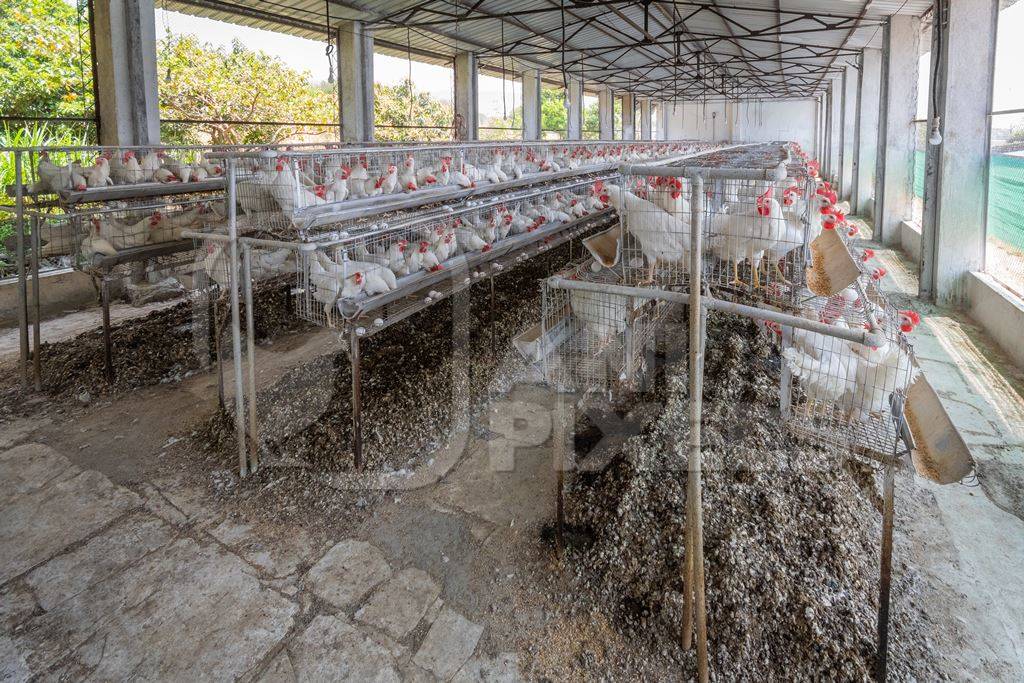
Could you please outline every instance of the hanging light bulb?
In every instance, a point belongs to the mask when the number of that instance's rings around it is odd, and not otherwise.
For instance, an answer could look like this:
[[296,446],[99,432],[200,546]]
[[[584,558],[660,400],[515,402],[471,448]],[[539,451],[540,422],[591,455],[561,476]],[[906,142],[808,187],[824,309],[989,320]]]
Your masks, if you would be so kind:
[[928,143],[933,146],[937,146],[941,144],[943,139],[939,129],[940,125],[940,117],[937,116],[933,118],[928,139]]

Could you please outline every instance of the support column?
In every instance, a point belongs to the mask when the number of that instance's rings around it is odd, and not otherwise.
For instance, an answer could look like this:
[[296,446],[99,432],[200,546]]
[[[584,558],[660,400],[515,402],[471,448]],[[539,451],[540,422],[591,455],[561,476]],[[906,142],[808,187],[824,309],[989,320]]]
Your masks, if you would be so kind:
[[362,21],[344,21],[339,24],[338,33],[338,48],[339,100],[342,141],[372,141],[374,136],[373,41],[372,31],[366,28]]
[[598,105],[600,140],[613,140],[614,117],[613,92],[608,88],[602,88],[598,94]]
[[831,147],[830,172],[835,182],[838,182],[841,175],[842,122],[843,96],[842,78],[837,78],[832,80],[830,89],[831,93],[831,124],[830,139]]
[[858,71],[855,66],[849,65],[844,70],[842,81],[843,103],[841,113],[840,179],[840,196],[845,199],[851,199],[855,149],[855,138],[857,103],[857,93]]
[[523,115],[523,140],[541,140],[541,87],[540,72],[536,70],[525,70],[522,75]]
[[659,106],[659,117],[658,121],[659,127],[659,139],[664,140],[668,140],[670,135],[669,127],[669,123],[671,116],[671,110],[678,106],[676,103],[662,102]]
[[652,140],[652,101],[648,98],[644,98],[640,100],[640,136],[642,140]]
[[100,136],[98,141],[103,145],[143,145],[158,144],[160,140],[160,129],[156,66],[156,36],[154,0],[94,0],[93,7],[96,65],[95,75],[97,87]]
[[880,97],[881,59],[881,51],[876,49],[864,49],[861,54],[858,89],[858,116],[855,145],[856,149],[855,164],[853,171],[854,185],[851,200],[853,211],[859,215],[874,218],[874,209],[872,199],[874,192],[874,182],[877,155]]
[[455,120],[455,140],[478,140],[479,113],[478,100],[478,72],[476,55],[469,52],[461,52],[456,55],[454,63],[454,74],[455,96],[454,106]]
[[831,117],[833,109],[832,106],[832,90],[830,84],[825,94],[824,101],[824,112],[823,153],[821,163],[821,177],[826,178],[831,177],[831,169],[832,143],[831,139],[832,125]]
[[572,140],[578,140],[582,139],[583,120],[583,84],[581,80],[568,78],[567,99],[567,139]]
[[635,96],[631,93],[626,93],[621,96],[622,124],[622,140],[636,140],[635,106]]
[[900,240],[900,222],[912,215],[914,161],[916,146],[916,132],[913,121],[916,116],[920,27],[920,19],[912,16],[893,15],[886,26],[883,53],[883,67],[885,91],[882,130],[885,136],[880,146],[878,167],[882,170],[876,183],[876,238],[889,245],[897,244]]
[[966,305],[966,278],[969,272],[984,269],[987,200],[986,196],[990,146],[989,128],[998,0],[949,0],[947,17],[938,17],[933,30],[933,59],[938,59],[938,79],[932,86],[938,111],[930,114],[939,117],[942,144],[927,147],[924,214],[922,244],[921,296],[941,304]]

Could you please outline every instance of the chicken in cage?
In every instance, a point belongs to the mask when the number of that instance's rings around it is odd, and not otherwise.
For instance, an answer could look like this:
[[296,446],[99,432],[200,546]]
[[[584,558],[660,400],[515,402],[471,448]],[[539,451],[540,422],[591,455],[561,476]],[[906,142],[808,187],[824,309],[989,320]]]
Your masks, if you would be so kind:
[[689,203],[683,194],[686,187],[683,178],[650,178],[623,176],[622,186],[606,185],[602,198],[617,210],[624,231],[623,256],[626,280],[631,283],[641,284],[678,285],[686,281],[689,270],[689,257],[691,238],[691,219]]
[[852,287],[832,297],[815,297],[805,302],[804,316],[839,329],[872,329],[871,318],[875,320],[882,342],[877,346],[867,346],[822,333],[793,328],[789,335],[783,335],[783,328],[773,323],[766,324],[783,342],[781,352],[785,365],[801,389],[802,399],[789,408],[789,420],[795,431],[836,445],[883,454],[890,453],[895,435],[889,413],[891,396],[898,393],[904,397],[919,373],[913,357],[913,351],[906,337],[922,320],[915,311],[895,311],[877,291],[867,290],[863,297]]
[[526,191],[514,198],[495,198],[481,205],[469,206],[452,211],[394,217],[390,223],[375,223],[360,229],[346,229],[346,236],[317,249],[313,256],[306,256],[301,266],[303,282],[299,285],[301,314],[314,322],[331,325],[337,308],[350,315],[370,305],[375,297],[399,290],[410,293],[421,287],[427,275],[471,263],[482,262],[533,242],[540,242],[604,206],[594,194],[594,187],[588,180],[550,188]]
[[[559,389],[585,391],[615,391],[635,389],[649,371],[656,330],[667,314],[671,304],[661,301],[641,299],[613,293],[562,288],[545,279],[542,288],[542,318],[537,354],[542,358],[545,381]],[[602,268],[591,259],[561,272],[559,277],[582,282],[619,285],[624,281],[621,269]]]
[[193,183],[224,176],[224,164],[213,158],[207,158],[212,149],[190,148],[109,148],[70,149],[66,151],[41,150],[30,165],[32,182],[29,186],[30,194],[51,194],[65,192],[84,192],[91,189],[147,183]]

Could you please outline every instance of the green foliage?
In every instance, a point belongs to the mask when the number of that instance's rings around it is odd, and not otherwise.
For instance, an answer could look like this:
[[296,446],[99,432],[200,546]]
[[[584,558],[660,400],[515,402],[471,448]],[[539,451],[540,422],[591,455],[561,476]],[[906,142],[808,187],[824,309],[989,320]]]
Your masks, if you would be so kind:
[[74,7],[63,0],[4,0],[0,5],[0,38],[0,112],[27,116],[77,117],[90,115],[93,110],[89,32],[87,16],[84,10],[88,0],[78,0]]
[[[337,100],[333,90],[313,86],[309,73],[290,68],[279,59],[257,50],[250,50],[236,40],[228,49],[201,42],[193,35],[168,35],[159,42],[158,67],[161,117],[167,119],[197,119],[215,121],[256,121],[322,124],[325,132],[337,125]],[[167,124],[161,132],[166,142],[189,144],[234,144],[279,142],[296,134],[301,127],[293,125],[240,125],[229,123],[203,123],[199,124]]]
[[[379,83],[374,83],[375,129],[375,138],[382,141],[445,140],[452,140],[453,108],[451,104],[437,100],[425,92],[416,92],[410,80],[406,79],[402,83],[392,86]],[[385,126],[422,126],[422,128],[398,128]]]

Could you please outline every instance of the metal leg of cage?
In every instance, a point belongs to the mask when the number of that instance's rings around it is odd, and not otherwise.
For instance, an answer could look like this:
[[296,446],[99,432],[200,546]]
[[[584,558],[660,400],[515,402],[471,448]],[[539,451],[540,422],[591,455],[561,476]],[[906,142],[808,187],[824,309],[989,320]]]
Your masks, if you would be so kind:
[[239,263],[235,190],[236,168],[234,159],[227,159],[227,190],[229,250],[229,284],[232,336],[232,350],[234,377],[235,421],[240,477],[248,476],[249,466],[245,439],[245,401],[242,368],[239,281]]
[[251,247],[247,242],[243,247],[243,274],[244,296],[246,319],[246,344],[247,366],[249,429],[249,455],[251,471],[255,471],[259,465],[259,435],[257,419],[254,336],[254,310],[252,290],[251,263]]
[[15,223],[16,251],[18,282],[18,297],[19,347],[20,352],[19,365],[23,388],[27,388],[29,383],[28,372],[28,356],[29,352],[28,325],[27,276],[25,268],[24,204],[24,196],[22,156],[20,152],[15,152],[15,202],[16,206]]
[[41,374],[41,310],[39,270],[39,258],[41,247],[41,240],[39,232],[39,217],[33,217],[31,224],[31,244],[32,253],[31,262],[33,287],[33,351],[32,356],[35,391],[42,391]]
[[792,387],[793,381],[791,370],[782,353],[792,344],[792,328],[788,326],[783,326],[780,341],[780,413],[783,420],[787,420],[790,416],[791,412],[792,394]]
[[361,360],[359,336],[355,325],[349,325],[349,343],[351,370],[352,394],[351,400],[352,430],[352,443],[354,466],[357,471],[362,471],[363,467],[362,412],[361,387]]
[[489,322],[490,332],[491,350],[492,360],[496,355],[497,344],[495,327],[496,309],[495,286],[493,268],[490,272],[490,305]]
[[[703,546],[703,525],[701,495],[702,456],[701,447],[701,423],[704,357],[704,338],[706,334],[706,311],[702,302],[703,273],[700,210],[693,210],[691,220],[689,339],[689,429],[687,469],[686,516],[688,530],[691,535],[692,567],[685,590],[693,593],[694,618],[696,629],[698,679],[703,683],[709,680]],[[691,207],[701,207],[703,199],[703,181],[695,174],[691,179]]]
[[100,284],[101,292],[102,315],[103,331],[105,376],[108,383],[113,384],[115,380],[115,375],[112,358],[111,320],[110,319],[110,294],[109,279],[106,275],[102,275]]
[[877,634],[878,639],[875,672],[876,680],[882,682],[886,681],[887,671],[888,639],[890,603],[892,553],[894,514],[895,472],[895,455],[885,465],[883,484],[883,511],[878,612],[877,621]]

